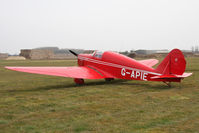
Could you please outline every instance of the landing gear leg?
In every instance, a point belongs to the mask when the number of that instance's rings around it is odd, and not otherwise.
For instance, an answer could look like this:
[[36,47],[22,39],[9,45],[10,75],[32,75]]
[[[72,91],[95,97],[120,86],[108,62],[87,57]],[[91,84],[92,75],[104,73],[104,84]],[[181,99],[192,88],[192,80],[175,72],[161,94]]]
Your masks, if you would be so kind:
[[74,81],[77,85],[83,85],[84,83],[84,79],[75,78]]
[[114,80],[114,78],[105,78],[105,81],[109,82],[110,81]]
[[171,87],[171,82],[162,81],[164,82],[162,83],[164,83],[169,87]]

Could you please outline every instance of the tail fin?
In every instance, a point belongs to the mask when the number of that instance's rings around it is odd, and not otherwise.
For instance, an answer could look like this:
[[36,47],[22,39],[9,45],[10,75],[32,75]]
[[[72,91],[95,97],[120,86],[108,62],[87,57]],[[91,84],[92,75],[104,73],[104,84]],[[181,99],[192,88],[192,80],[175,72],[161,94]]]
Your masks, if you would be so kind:
[[156,69],[156,72],[160,73],[164,75],[172,75],[170,74],[178,75],[182,75],[184,72],[186,67],[186,63],[183,53],[178,49],[173,49],[165,58],[159,65]]

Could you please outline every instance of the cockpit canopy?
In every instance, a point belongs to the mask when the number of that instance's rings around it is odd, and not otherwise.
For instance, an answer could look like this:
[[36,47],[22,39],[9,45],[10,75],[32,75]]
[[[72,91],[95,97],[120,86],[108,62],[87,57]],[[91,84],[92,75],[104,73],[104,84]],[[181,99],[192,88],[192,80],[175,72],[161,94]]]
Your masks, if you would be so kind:
[[92,56],[98,58],[102,58],[102,56],[104,52],[102,51],[95,51]]

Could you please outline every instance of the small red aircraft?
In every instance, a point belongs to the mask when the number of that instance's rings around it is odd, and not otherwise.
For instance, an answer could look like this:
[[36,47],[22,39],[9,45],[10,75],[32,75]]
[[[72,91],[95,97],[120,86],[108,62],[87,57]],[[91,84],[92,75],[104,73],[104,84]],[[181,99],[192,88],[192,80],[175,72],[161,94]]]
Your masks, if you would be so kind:
[[6,66],[5,68],[16,71],[38,74],[57,76],[74,78],[75,84],[84,84],[84,79],[104,79],[108,81],[115,79],[137,80],[148,81],[161,81],[165,83],[170,87],[170,82],[180,82],[184,78],[189,76],[193,73],[184,73],[186,67],[186,63],[183,53],[178,49],[173,49],[159,65],[155,69],[151,67],[158,63],[158,60],[154,59],[141,60],[137,61],[133,59],[115,52],[105,51],[107,52],[96,51],[92,54],[78,54],[70,50],[68,50],[78,58],[78,66],[66,67],[10,67]]

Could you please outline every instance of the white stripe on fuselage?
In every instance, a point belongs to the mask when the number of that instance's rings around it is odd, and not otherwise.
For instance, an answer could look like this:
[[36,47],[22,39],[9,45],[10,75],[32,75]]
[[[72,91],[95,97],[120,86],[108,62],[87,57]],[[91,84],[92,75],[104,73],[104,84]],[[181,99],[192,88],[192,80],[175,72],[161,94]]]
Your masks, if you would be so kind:
[[138,69],[129,67],[116,64],[102,61],[97,60],[84,57],[79,56],[78,58],[84,60],[85,60],[98,64],[107,65],[105,66],[110,66],[118,68],[122,68],[129,69],[135,71],[145,72],[148,73],[156,75],[161,75],[163,74],[148,71]]

